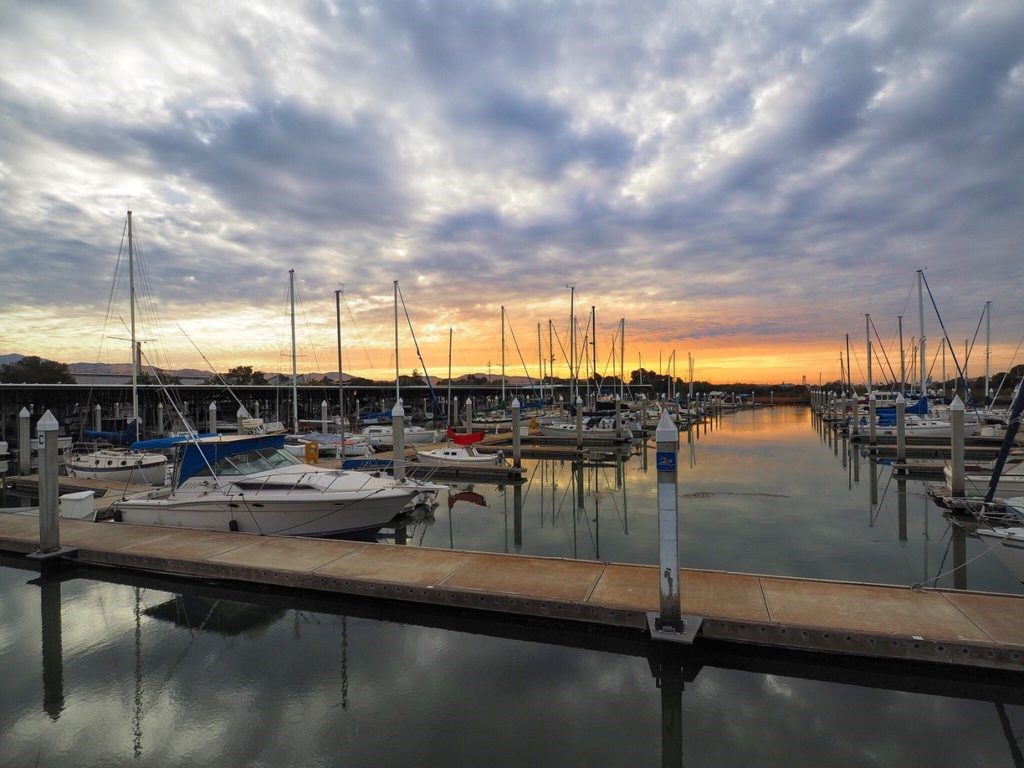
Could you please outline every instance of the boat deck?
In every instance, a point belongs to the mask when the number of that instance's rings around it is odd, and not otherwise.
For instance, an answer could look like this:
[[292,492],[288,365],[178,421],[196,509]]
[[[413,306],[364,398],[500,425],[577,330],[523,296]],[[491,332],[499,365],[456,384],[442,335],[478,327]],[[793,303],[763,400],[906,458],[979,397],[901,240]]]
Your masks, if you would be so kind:
[[[97,514],[102,516],[114,502],[126,496],[152,491],[154,486],[132,483],[115,483],[108,481],[74,477],[60,476],[59,481],[59,494],[86,491],[94,491],[93,507]],[[8,477],[7,481],[15,492],[37,496],[39,491],[39,475],[31,475]]]
[[[184,577],[254,583],[407,602],[511,616],[581,622],[600,632],[600,627],[646,631],[648,612],[659,608],[657,567],[332,540],[257,536],[248,534],[61,520],[61,545],[78,549],[73,556],[80,562]],[[1000,669],[1024,673],[1024,596],[827,581],[688,569],[681,573],[682,612],[703,616],[703,638],[782,649]],[[0,515],[0,549],[28,554],[38,547],[38,519],[16,515]]]

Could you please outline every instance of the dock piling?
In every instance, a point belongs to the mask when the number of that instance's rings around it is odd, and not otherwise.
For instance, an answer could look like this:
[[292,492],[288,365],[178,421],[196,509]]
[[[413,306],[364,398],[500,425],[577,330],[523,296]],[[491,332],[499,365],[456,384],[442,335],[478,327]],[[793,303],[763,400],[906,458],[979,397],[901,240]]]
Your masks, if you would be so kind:
[[471,397],[466,397],[465,406],[464,425],[467,433],[473,432],[472,431],[473,403]]
[[217,407],[216,402],[211,402],[208,411],[208,420],[207,431],[211,434],[217,434]]
[[329,406],[325,398],[321,403],[321,432],[326,434],[328,430],[329,414]]
[[158,402],[156,408],[156,436],[162,436],[164,428],[164,407],[162,402]]
[[868,418],[869,426],[869,445],[875,445],[877,438],[877,408],[876,397],[874,393],[870,393],[868,398],[869,404],[869,414]]
[[404,410],[401,399],[398,399],[392,411],[392,432],[394,475],[396,480],[404,479],[405,473],[404,414]]
[[681,597],[678,543],[678,466],[679,430],[664,408],[655,432],[657,481],[659,543],[659,572],[660,614],[648,613],[648,624],[653,638],[691,645],[702,623],[702,618],[681,615]]
[[249,415],[244,406],[240,406],[236,412],[236,424],[237,434],[240,435],[244,434],[243,421],[249,417]]
[[905,412],[906,404],[906,400],[901,392],[897,397],[895,403],[897,427],[897,452],[896,459],[898,463],[905,463],[906,459],[906,416]]
[[964,423],[965,411],[964,404],[956,394],[949,408],[951,427],[951,466],[950,489],[951,495],[955,497],[961,497],[965,495],[965,456]]
[[101,405],[97,403],[93,411],[93,429],[96,431],[102,431],[102,410]]
[[522,465],[521,437],[520,420],[520,403],[518,398],[514,398],[511,404],[512,434],[513,450],[513,466],[519,469]]
[[36,425],[39,447],[39,553],[46,554],[59,549],[59,525],[58,448],[57,439],[59,426],[55,417],[48,409]]
[[18,440],[19,462],[19,475],[26,476],[31,474],[31,466],[30,413],[27,408],[23,407],[19,413],[18,418]]

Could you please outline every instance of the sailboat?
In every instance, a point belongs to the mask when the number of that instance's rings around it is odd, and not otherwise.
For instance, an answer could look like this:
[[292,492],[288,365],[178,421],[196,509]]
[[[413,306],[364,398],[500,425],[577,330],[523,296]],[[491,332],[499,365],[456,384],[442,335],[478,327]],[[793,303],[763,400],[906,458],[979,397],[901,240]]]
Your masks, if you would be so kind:
[[[393,427],[389,425],[372,425],[365,428],[362,433],[374,448],[381,448],[388,449],[393,448]],[[404,441],[406,445],[438,442],[440,432],[417,426],[405,425],[404,430]],[[393,283],[394,299],[394,331],[395,353],[395,385],[396,403],[401,401],[398,332],[398,283],[396,279]]]
[[167,459],[162,454],[127,450],[139,437],[138,385],[139,353],[136,338],[136,309],[133,214],[129,209],[127,216],[131,346],[132,352],[131,370],[132,386],[132,416],[125,430],[118,432],[103,432],[85,431],[86,439],[101,440],[118,447],[104,447],[89,451],[70,452],[65,458],[65,464],[69,475],[90,479],[156,485],[163,485],[166,481]]
[[354,434],[346,436],[344,420],[344,394],[340,328],[340,290],[335,291],[337,319],[339,378],[340,433],[331,433],[327,431],[326,413],[327,403],[323,402],[324,414],[321,431],[299,432],[300,422],[298,417],[297,378],[297,355],[295,329],[295,279],[294,270],[289,270],[289,289],[291,334],[293,422],[295,431],[290,437],[291,444],[285,446],[286,450],[300,457],[304,455],[306,444],[313,443],[317,445],[319,455],[325,457],[335,456],[342,457],[369,457],[370,445],[364,437]]
[[430,466],[467,466],[505,464],[504,456],[500,451],[494,454],[479,454],[473,446],[484,438],[484,432],[458,434],[450,426],[447,431],[448,444],[435,450],[417,451],[416,458],[420,463]]

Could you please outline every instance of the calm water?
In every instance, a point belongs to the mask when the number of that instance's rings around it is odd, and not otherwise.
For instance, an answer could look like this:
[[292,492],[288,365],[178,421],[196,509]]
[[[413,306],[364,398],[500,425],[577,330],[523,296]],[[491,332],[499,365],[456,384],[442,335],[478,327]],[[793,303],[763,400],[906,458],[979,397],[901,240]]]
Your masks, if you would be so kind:
[[[41,765],[477,766],[658,765],[765,765],[1020,766],[1024,707],[999,704],[969,680],[910,694],[921,681],[854,670],[843,682],[821,682],[771,662],[711,658],[681,690],[657,686],[641,646],[564,648],[551,637],[521,641],[508,629],[365,603],[219,588],[83,570],[64,581],[41,579],[11,556],[0,561],[0,766]],[[681,474],[682,558],[685,565],[806,576],[912,583],[933,576],[982,551],[975,539],[954,543],[946,519],[923,495],[924,485],[909,482],[902,500],[887,468],[878,468],[878,504],[871,504],[869,462],[846,463],[816,431],[806,411],[781,409],[731,415],[684,449]],[[653,471],[636,455],[623,464],[583,468],[582,477],[566,462],[529,463],[531,481],[517,495],[509,488],[459,486],[435,511],[395,534],[410,544],[653,563],[656,556]],[[970,588],[1021,592],[1021,586],[999,563],[984,555],[965,568]],[[681,733],[666,726],[681,707]]]

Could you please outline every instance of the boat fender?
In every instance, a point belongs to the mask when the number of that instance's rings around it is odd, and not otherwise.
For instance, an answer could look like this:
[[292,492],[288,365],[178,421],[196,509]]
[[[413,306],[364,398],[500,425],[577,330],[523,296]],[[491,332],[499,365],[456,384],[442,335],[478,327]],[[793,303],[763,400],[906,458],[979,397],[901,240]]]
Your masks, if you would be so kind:
[[236,519],[230,519],[228,525],[229,531],[238,532],[239,527]]

